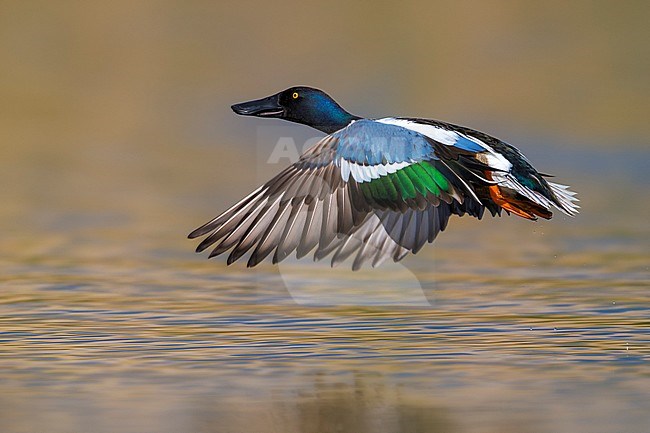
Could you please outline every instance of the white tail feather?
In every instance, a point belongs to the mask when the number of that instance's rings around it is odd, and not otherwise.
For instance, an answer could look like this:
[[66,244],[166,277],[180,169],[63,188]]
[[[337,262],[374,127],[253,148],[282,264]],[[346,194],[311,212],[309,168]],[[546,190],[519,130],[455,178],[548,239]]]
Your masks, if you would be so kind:
[[553,193],[559,202],[560,206],[555,206],[566,214],[570,216],[574,216],[579,212],[580,206],[576,202],[580,200],[575,197],[576,193],[569,190],[569,186],[555,183],[551,182],[548,182],[549,186],[550,186]]

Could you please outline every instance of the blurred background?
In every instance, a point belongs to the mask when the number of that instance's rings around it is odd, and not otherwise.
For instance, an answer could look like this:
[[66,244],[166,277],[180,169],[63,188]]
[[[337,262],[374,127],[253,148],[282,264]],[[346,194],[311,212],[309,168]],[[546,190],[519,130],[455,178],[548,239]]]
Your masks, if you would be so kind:
[[[647,432],[650,344],[648,291],[650,248],[650,122],[650,2],[587,1],[277,2],[160,0],[99,2],[1,1],[0,12],[0,221],[4,232],[0,244],[0,431],[321,431]],[[485,131],[521,148],[537,168],[578,190],[583,212],[573,220],[560,215],[550,222],[531,223],[511,217],[491,220],[456,219],[436,243],[405,263],[422,283],[433,307],[418,309],[296,306],[272,265],[254,271],[193,255],[194,244],[184,236],[281,168],[264,163],[275,142],[265,140],[264,128],[272,124],[276,135],[304,140],[315,135],[304,127],[272,120],[235,117],[230,104],[264,96],[297,84],[321,87],[351,112],[369,117],[395,115],[435,118]],[[371,290],[381,270],[370,283],[321,268],[320,277],[356,291]]]

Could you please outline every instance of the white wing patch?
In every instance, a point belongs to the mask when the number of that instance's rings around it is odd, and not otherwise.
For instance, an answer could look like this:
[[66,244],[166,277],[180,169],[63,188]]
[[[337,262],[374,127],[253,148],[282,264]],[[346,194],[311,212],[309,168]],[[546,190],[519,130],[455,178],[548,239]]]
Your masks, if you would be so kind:
[[477,158],[486,164],[496,169],[507,172],[511,169],[512,165],[504,156],[497,152],[490,146],[482,141],[470,136],[453,131],[428,124],[424,124],[409,120],[392,118],[383,118],[375,120],[378,122],[402,127],[416,132],[426,136],[440,143],[451,146],[455,145],[458,140],[462,138],[469,140],[475,143],[485,150],[485,153],[478,154]]
[[412,162],[404,162],[383,164],[371,165],[363,165],[348,161],[341,157],[336,163],[340,167],[340,171],[343,181],[348,182],[350,175],[357,183],[369,182],[382,176],[393,173],[407,166],[412,164]]
[[443,144],[452,146],[459,140],[459,134],[456,132],[426,124],[422,124],[403,119],[389,118],[382,118],[375,121],[386,124],[398,126],[417,132]]

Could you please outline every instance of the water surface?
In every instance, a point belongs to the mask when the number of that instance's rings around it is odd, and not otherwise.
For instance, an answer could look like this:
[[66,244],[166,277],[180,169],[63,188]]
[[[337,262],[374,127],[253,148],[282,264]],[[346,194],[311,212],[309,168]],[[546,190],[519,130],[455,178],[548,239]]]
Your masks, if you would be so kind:
[[[123,2],[2,2],[0,17],[0,228],[0,432],[122,432],[317,433],[339,432],[552,433],[650,432],[650,152],[647,117],[650,107],[647,2],[610,2],[505,2],[425,2],[364,5],[342,1],[308,4],[195,1]],[[298,146],[313,135],[305,127],[234,117],[229,104],[266,95],[297,83],[323,87],[354,113],[374,116],[401,115],[437,118],[475,127],[515,143],[539,169],[578,190],[583,208],[579,217],[533,223],[514,217],[482,220],[454,218],[439,239],[403,264],[358,274],[301,261],[251,270],[195,255],[185,235],[279,170],[282,164],[265,164],[279,136],[294,137]]]

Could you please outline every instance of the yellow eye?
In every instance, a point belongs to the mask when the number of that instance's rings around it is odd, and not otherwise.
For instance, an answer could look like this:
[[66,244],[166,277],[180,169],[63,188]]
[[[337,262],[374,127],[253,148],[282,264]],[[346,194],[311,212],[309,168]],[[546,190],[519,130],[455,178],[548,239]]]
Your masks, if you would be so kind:
[[295,91],[292,95],[293,100],[294,99],[297,99],[299,96],[300,95],[296,92]]

